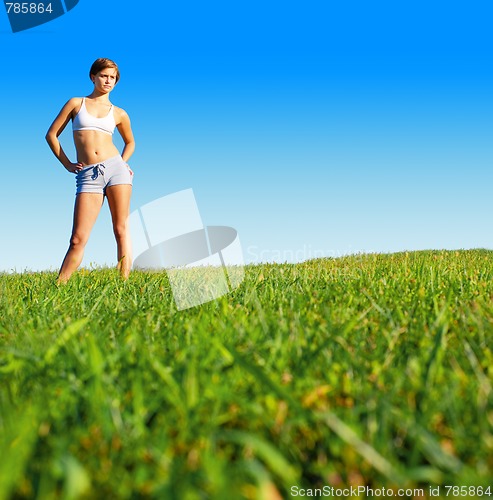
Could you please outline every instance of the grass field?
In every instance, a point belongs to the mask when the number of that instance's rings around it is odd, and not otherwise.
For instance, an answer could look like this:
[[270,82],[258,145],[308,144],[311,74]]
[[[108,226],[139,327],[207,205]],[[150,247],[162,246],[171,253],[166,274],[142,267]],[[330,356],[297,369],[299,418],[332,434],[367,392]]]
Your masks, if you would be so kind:
[[246,266],[245,282],[232,294],[199,307],[177,313],[166,274],[133,273],[126,283],[112,270],[80,271],[65,287],[55,287],[55,273],[0,274],[0,498],[65,498],[276,499],[299,495],[300,489],[365,485],[372,488],[423,488],[426,494],[430,485],[491,487],[493,491],[493,252],[485,250],[429,251],[316,260],[300,264]]

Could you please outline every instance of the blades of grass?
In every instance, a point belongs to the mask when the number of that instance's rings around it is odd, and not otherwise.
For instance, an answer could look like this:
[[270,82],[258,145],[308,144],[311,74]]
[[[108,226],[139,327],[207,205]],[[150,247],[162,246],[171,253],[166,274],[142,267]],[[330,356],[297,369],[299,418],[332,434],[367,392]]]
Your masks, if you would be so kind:
[[76,500],[84,496],[89,492],[91,485],[90,479],[87,472],[77,459],[69,455],[62,458],[62,468],[64,473],[65,479],[63,493],[63,500]]
[[[249,294],[245,298],[245,304],[252,302],[256,312],[260,323],[263,330],[265,334],[269,334],[269,328],[268,323],[266,319],[266,313],[264,307],[263,307],[258,295],[257,289],[254,285],[251,290]],[[264,281],[263,275],[261,275],[261,280]]]
[[[372,310],[373,306],[365,310],[359,315],[343,326],[332,325],[329,321],[328,331],[334,334],[328,337],[314,350],[305,355],[300,362],[304,366],[308,366],[315,362],[316,358],[328,347],[336,342],[342,346],[345,350],[349,352],[348,345],[346,338],[349,333],[353,331]],[[330,316],[327,312],[327,317],[330,318]]]
[[444,451],[433,435],[417,424],[408,429],[410,436],[415,438],[418,442],[423,451],[432,464],[436,465],[441,469],[447,470],[455,473],[459,472],[462,467],[462,462],[452,455]]
[[46,351],[44,358],[44,364],[47,365],[51,364],[54,359],[57,355],[62,347],[66,344],[82,330],[87,323],[90,318],[82,318],[71,323],[60,335],[56,340],[54,344]]
[[324,412],[316,417],[323,422],[341,439],[349,445],[375,469],[388,479],[397,484],[404,484],[406,480],[406,476],[397,469],[372,447],[358,436],[351,428],[332,413]]
[[463,467],[462,463],[459,459],[445,451],[440,445],[432,434],[425,429],[411,417],[406,415],[400,409],[394,408],[390,411],[394,418],[396,425],[404,429],[412,438],[416,440],[423,453],[432,465],[442,470],[458,473]]
[[261,460],[267,465],[272,472],[283,480],[285,484],[289,485],[296,484],[299,478],[299,473],[280,452],[275,446],[257,435],[248,432],[233,430],[229,430],[220,432],[219,438],[229,442],[235,443],[246,447],[250,450]]
[[0,444],[0,456],[3,458],[0,461],[0,499],[5,499],[10,498],[19,480],[21,479],[31,457],[34,452],[37,437],[38,423],[36,419],[36,412],[31,406],[22,410],[11,410],[9,421],[2,429]]
[[16,356],[16,354],[7,350],[2,350],[6,352],[6,355],[0,358],[0,374],[10,374],[14,372],[19,372],[25,368],[26,359],[23,359]]
[[145,430],[145,419],[147,411],[144,400],[144,394],[141,376],[139,372],[133,375],[131,386],[132,388],[132,405],[134,417],[133,421],[134,423],[134,428],[137,436],[142,436]]
[[243,468],[255,479],[258,485],[258,492],[256,498],[259,500],[282,500],[282,497],[275,484],[272,480],[269,473],[259,461],[255,460],[249,460],[242,463]]
[[421,389],[416,396],[416,406],[419,411],[426,396],[430,391],[430,387],[434,378],[435,373],[441,362],[446,343],[446,334],[449,328],[449,324],[447,319],[448,305],[446,304],[438,314],[433,326],[437,331],[434,337],[434,342],[429,356],[426,362]]
[[100,349],[97,345],[92,332],[86,338],[87,350],[88,354],[89,364],[91,368],[92,373],[99,379],[103,371],[105,361]]
[[395,321],[393,316],[391,310],[381,307],[366,290],[362,290],[362,294],[367,297],[367,298],[370,302],[372,307],[388,320],[390,325],[391,325],[392,329],[395,329],[396,327]]
[[[331,413],[324,413],[323,420],[329,428],[339,436],[344,441],[350,445],[377,470],[389,479],[402,484],[405,480],[405,476],[393,466],[373,448],[358,437],[354,431]],[[302,410],[298,402],[293,399],[284,389],[269,378],[265,372],[235,351],[229,348],[229,351],[237,363],[251,373],[259,382],[268,387],[275,393],[290,404],[292,408]]]
[[[96,300],[88,315],[89,316],[91,316],[95,310],[96,310],[103,299],[111,288],[111,284],[106,284],[108,285],[105,285],[99,296]],[[117,312],[117,306],[115,306],[115,312]],[[118,296],[118,300],[120,300],[120,293]]]
[[463,337],[463,343],[465,352],[471,366],[478,380],[479,384],[480,396],[477,398],[483,408],[486,408],[489,399],[492,392],[492,386],[490,381],[484,373],[478,360],[471,346],[467,340]]
[[191,350],[190,353],[186,368],[186,372],[183,386],[185,393],[187,403],[187,407],[190,409],[196,406],[199,400],[199,387],[197,373],[197,363],[198,365],[197,356],[195,350]]
[[282,387],[271,379],[264,370],[261,369],[248,359],[241,355],[235,350],[232,348],[227,349],[224,345],[224,348],[233,358],[238,365],[250,373],[262,385],[271,389],[279,397],[287,402],[293,409],[300,408],[299,403]]
[[435,467],[429,466],[416,466],[418,467],[407,468],[406,473],[409,479],[409,480],[421,483],[425,483],[430,485],[434,484],[438,484],[442,483],[444,478],[444,474],[439,470]]
[[108,433],[112,432],[113,428],[119,428],[118,414],[115,419],[115,412],[112,407],[110,395],[112,391],[108,389],[103,377],[106,360],[97,341],[92,332],[88,332],[85,336],[85,341],[87,353],[87,363],[85,373],[86,377],[90,375],[88,378],[89,382],[87,386],[87,403],[94,415],[100,422],[103,429]]
[[181,388],[172,375],[170,367],[164,367],[157,359],[151,359],[151,366],[159,377],[165,384],[167,388],[166,395],[168,399],[177,410],[182,418],[186,416],[186,403],[183,401]]

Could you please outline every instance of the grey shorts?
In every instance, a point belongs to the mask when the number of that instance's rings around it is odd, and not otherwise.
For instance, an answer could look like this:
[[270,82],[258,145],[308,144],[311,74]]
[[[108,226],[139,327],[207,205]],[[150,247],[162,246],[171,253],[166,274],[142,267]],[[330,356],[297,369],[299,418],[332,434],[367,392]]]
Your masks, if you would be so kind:
[[132,185],[132,176],[127,165],[119,155],[107,159],[100,163],[84,166],[76,176],[76,195],[82,193],[92,193],[105,194],[106,188],[111,186],[125,184]]

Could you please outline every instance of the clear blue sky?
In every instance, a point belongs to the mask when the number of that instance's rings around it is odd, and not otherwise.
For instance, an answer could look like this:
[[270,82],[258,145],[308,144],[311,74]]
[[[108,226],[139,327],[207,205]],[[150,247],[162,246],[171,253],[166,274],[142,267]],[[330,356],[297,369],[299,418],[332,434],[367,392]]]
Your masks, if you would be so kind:
[[[47,128],[67,99],[91,93],[88,69],[96,57],[109,57],[118,62],[123,77],[110,98],[130,114],[138,147],[130,163],[135,173],[132,209],[178,190],[193,188],[205,224],[228,225],[238,230],[246,262],[298,260],[323,255],[424,249],[493,247],[493,92],[492,2],[401,2],[333,1],[143,2],[81,0],[73,10],[50,23],[13,35],[6,14],[0,10],[0,39],[2,58],[0,69],[0,190],[1,230],[0,271],[57,269],[67,249],[76,181],[55,159],[44,140]],[[106,204],[87,247],[84,266],[115,264],[116,251]],[[62,135],[62,145],[74,159],[70,129]]]

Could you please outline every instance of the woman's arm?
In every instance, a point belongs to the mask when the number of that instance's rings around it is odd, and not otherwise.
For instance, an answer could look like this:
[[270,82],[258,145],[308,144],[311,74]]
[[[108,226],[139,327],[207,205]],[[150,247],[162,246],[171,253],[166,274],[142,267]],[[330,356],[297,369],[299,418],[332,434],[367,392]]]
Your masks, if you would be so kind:
[[78,168],[80,168],[81,164],[71,162],[63,150],[58,138],[65,128],[71,117],[73,111],[80,102],[80,99],[76,98],[72,98],[64,105],[60,112],[51,125],[45,137],[53,153],[68,171],[75,173]]
[[119,121],[117,125],[118,130],[125,144],[121,155],[123,160],[127,162],[135,150],[135,142],[133,134],[131,127],[130,119],[127,113],[123,109],[119,108]]

